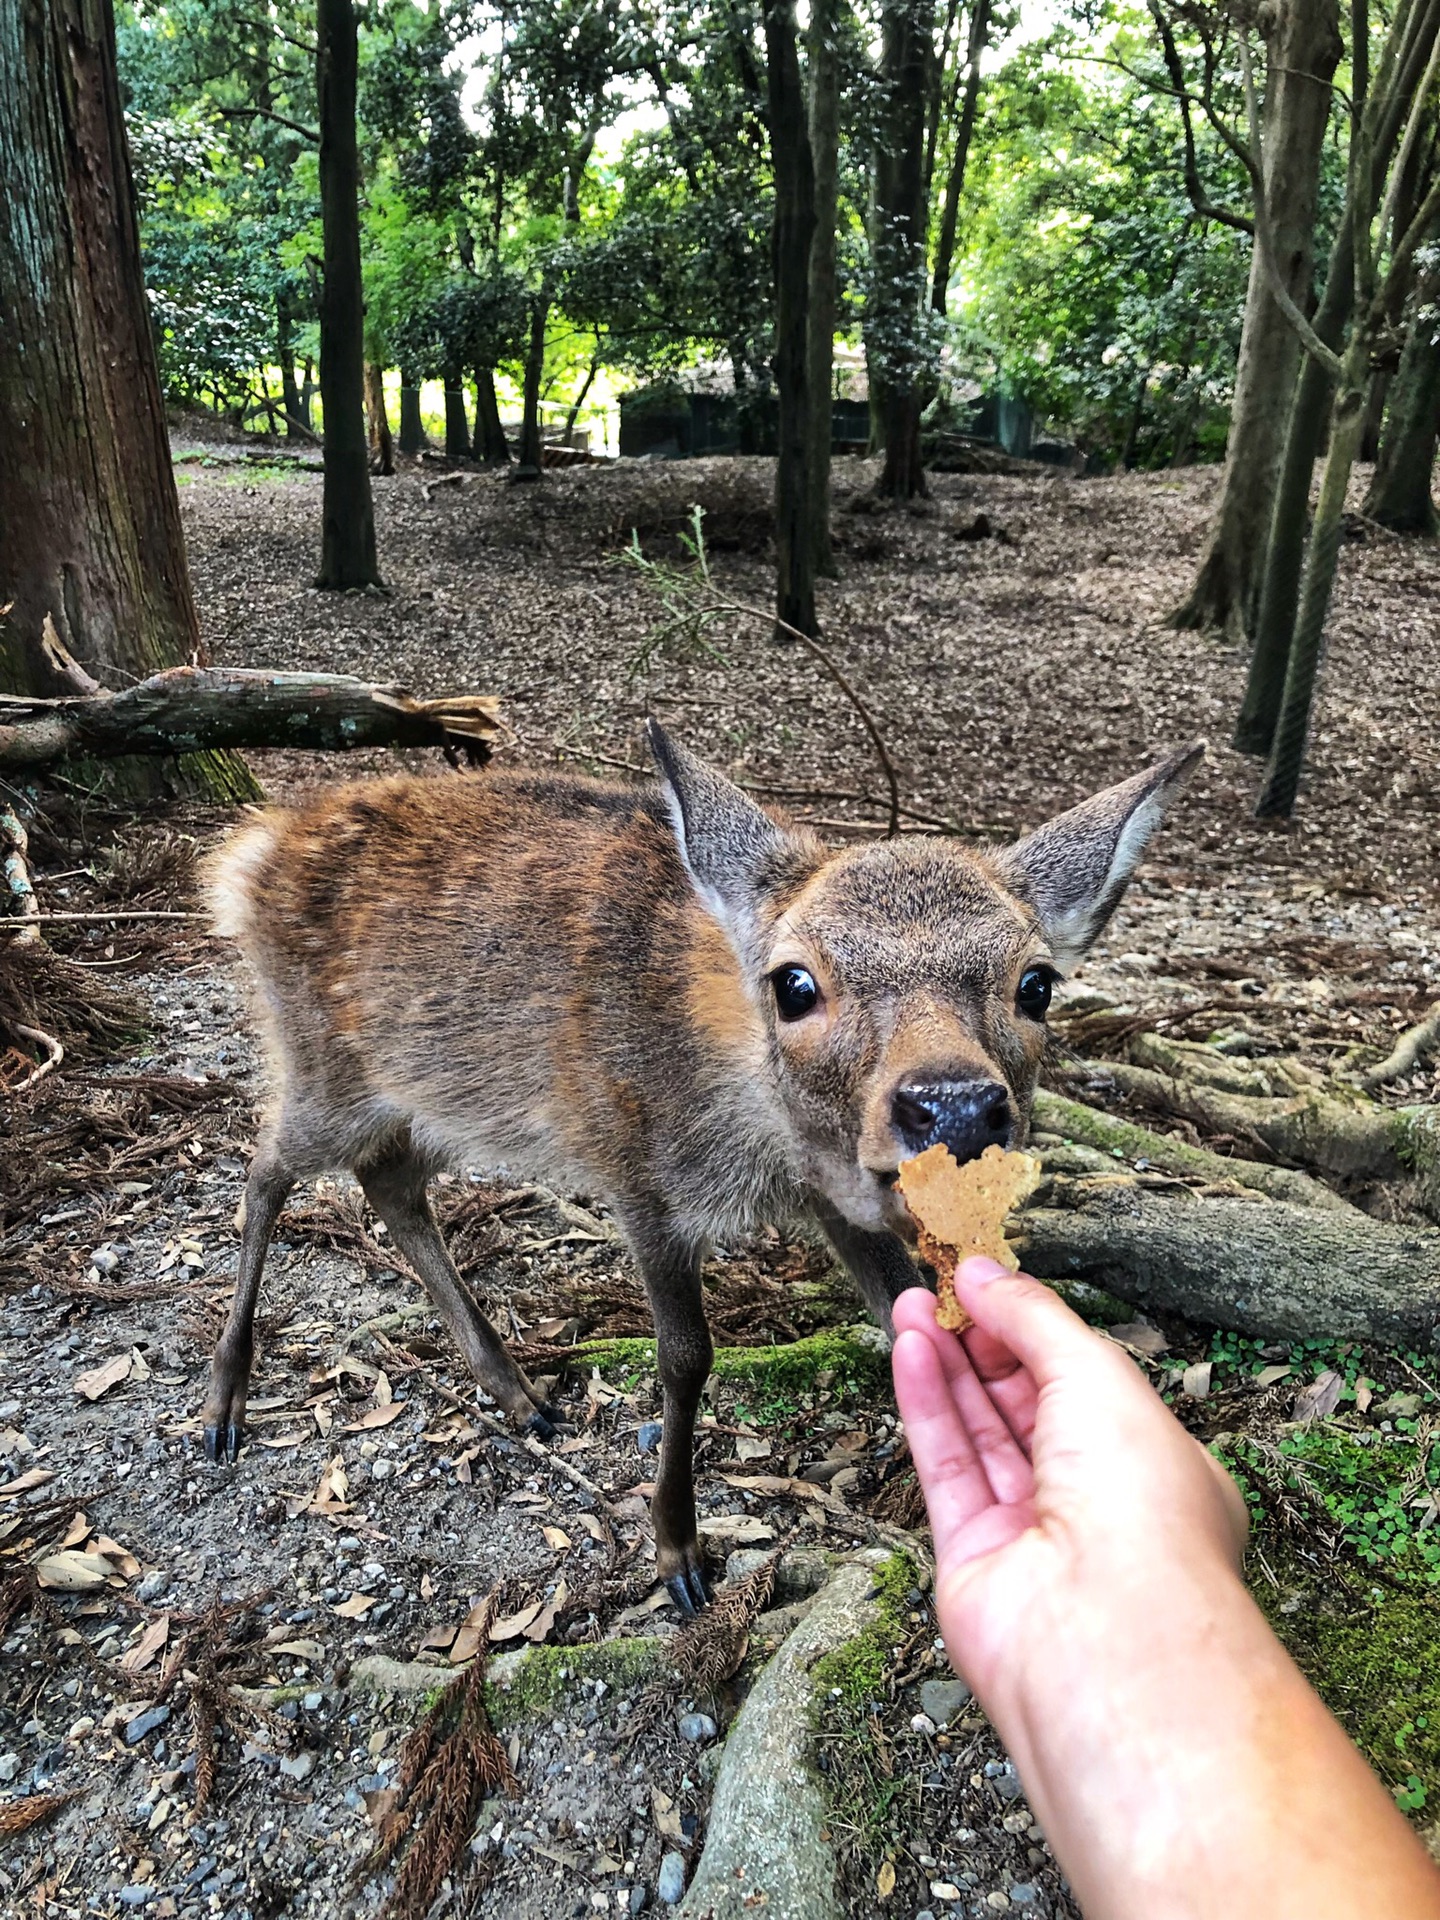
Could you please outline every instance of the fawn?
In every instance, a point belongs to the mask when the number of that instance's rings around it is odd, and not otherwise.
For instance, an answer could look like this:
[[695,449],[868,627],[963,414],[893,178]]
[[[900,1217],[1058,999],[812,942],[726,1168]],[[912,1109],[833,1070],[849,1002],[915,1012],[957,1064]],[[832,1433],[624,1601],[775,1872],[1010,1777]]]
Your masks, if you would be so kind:
[[706,1603],[693,1493],[693,1422],[713,1357],[700,1284],[706,1246],[785,1217],[808,1216],[824,1232],[882,1326],[898,1293],[921,1280],[903,1242],[914,1233],[894,1184],[900,1160],[940,1140],[962,1160],[1025,1136],[1053,986],[1103,929],[1163,811],[1205,751],[1194,745],[1059,816],[1002,852],[972,852],[947,839],[911,837],[828,850],[811,831],[773,816],[651,723],[659,785],[632,786],[523,770],[444,780],[400,777],[344,786],[298,811],[265,814],[227,843],[212,872],[217,927],[238,940],[255,973],[273,1091],[247,1182],[236,1294],[214,1358],[203,1418],[208,1456],[233,1461],[241,1444],[259,1279],[276,1217],[297,1179],[349,1169],[447,1322],[476,1381],[513,1417],[548,1438],[553,1419],[453,1266],[427,1201],[427,1180],[443,1165],[474,1164],[606,1198],[638,1263],[655,1319],[664,1432],[653,1509],[659,1571],[685,1613]]

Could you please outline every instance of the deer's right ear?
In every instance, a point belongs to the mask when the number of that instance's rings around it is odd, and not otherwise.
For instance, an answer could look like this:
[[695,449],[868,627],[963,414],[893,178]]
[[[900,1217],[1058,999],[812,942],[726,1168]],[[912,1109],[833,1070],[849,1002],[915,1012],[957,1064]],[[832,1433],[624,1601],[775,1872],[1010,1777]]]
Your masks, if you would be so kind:
[[760,897],[813,864],[814,850],[807,838],[780,827],[734,784],[669,737],[654,719],[647,721],[647,738],[657,763],[680,854],[703,904],[734,936],[744,937]]

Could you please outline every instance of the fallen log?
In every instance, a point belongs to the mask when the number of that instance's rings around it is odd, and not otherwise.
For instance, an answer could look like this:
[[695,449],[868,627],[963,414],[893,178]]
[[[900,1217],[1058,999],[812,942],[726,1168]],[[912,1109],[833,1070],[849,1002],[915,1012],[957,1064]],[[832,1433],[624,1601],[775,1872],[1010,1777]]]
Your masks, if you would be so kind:
[[1018,1253],[1025,1268],[1044,1280],[1086,1282],[1148,1311],[1175,1314],[1193,1322],[1268,1340],[1360,1338],[1395,1347],[1440,1352],[1440,1232],[1381,1223],[1353,1209],[1341,1213],[1238,1193],[1197,1193],[1177,1181],[1116,1173],[1070,1175],[1057,1171],[1049,1175],[1019,1219]]
[[458,695],[420,701],[396,688],[376,687],[346,675],[183,666],[165,671],[122,691],[47,699],[0,694],[0,770],[40,766],[72,753],[107,759],[133,755],[176,755],[217,748],[295,748],[345,751],[368,746],[438,746],[478,763],[486,760],[504,730],[496,696]]

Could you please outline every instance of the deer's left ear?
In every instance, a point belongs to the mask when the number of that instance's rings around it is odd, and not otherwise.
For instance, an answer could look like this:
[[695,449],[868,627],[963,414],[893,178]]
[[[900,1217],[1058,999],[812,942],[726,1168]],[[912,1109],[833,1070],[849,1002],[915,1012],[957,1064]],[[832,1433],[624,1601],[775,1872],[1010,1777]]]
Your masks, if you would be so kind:
[[1066,972],[1078,962],[1100,934],[1119,901],[1151,835],[1205,753],[1204,741],[1180,750],[1149,769],[1055,817],[999,856],[998,865],[1007,884],[1036,910],[1060,971]]

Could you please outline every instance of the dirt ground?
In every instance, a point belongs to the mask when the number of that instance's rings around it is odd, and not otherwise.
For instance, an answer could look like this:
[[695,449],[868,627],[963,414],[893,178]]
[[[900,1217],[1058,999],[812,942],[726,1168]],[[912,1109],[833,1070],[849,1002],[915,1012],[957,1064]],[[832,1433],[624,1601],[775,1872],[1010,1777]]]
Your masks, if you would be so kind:
[[[226,947],[191,924],[78,931],[54,941],[137,998],[149,1037],[128,1050],[100,1042],[6,1115],[0,1145],[0,1463],[0,1510],[0,1578],[40,1547],[86,1561],[0,1623],[0,1795],[72,1794],[55,1816],[10,1839],[0,1813],[0,1912],[212,1916],[375,1912],[386,1887],[363,1868],[423,1692],[356,1679],[376,1658],[446,1664],[456,1631],[489,1591],[559,1658],[544,1709],[500,1727],[519,1785],[490,1799],[439,1911],[534,1917],[653,1908],[665,1853],[694,1865],[718,1746],[679,1730],[687,1712],[734,1713],[749,1667],[716,1703],[594,1663],[599,1640],[673,1635],[670,1608],[656,1605],[645,1508],[659,1398],[644,1364],[567,1362],[576,1338],[648,1331],[634,1272],[595,1201],[455,1177],[438,1194],[461,1262],[538,1374],[553,1374],[569,1429],[552,1457],[488,1425],[439,1326],[344,1182],[300,1191],[283,1219],[267,1273],[248,1447],[233,1472],[204,1463],[196,1415],[236,1259],[235,1221],[258,1089],[240,972]],[[910,826],[1007,838],[1190,738],[1208,735],[1212,752],[1096,954],[1064,995],[1073,1016],[1138,1012],[1190,1038],[1234,1030],[1326,1065],[1389,1042],[1433,1000],[1440,957],[1440,720],[1426,692],[1440,663],[1440,551],[1355,523],[1344,549],[1308,782],[1293,826],[1250,820],[1257,769],[1226,745],[1244,670],[1235,651],[1162,625],[1198,554],[1216,476],[943,475],[916,512],[866,512],[864,466],[838,470],[838,579],[820,589],[825,641],[867,699],[898,763]],[[617,556],[636,525],[646,549],[674,557],[693,501],[702,501],[715,574],[734,597],[765,606],[770,578],[764,462],[580,469],[527,488],[426,467],[375,483],[385,594],[316,594],[319,476],[217,444],[179,449],[182,506],[205,639],[219,663],[346,671],[422,693],[498,692],[521,758],[612,771],[641,764],[640,723],[653,710],[691,746],[837,836],[883,827],[881,785],[857,718],[807,657],[743,621],[710,632],[713,651],[656,647],[654,594]],[[858,1309],[815,1250],[778,1232],[719,1254],[708,1270],[718,1342],[738,1346],[820,1337],[809,1373],[716,1380],[699,1462],[700,1499],[717,1572],[737,1548],[874,1543],[905,1512],[904,1447],[881,1376],[835,1361],[824,1344]],[[943,1676],[920,1568],[908,1602],[908,1654],[880,1697],[829,1725],[847,1894],[855,1914],[1075,1913],[992,1732],[970,1706],[926,1727],[918,1689]],[[189,856],[226,824],[213,810],[130,824],[63,793],[34,874],[44,906],[193,904]],[[267,753],[251,763],[279,798],[396,761]],[[759,1472],[831,1489],[826,1506],[732,1484]],[[886,1760],[879,1827],[855,1811],[879,1752]],[[217,1766],[207,1805],[195,1807],[208,1713]],[[1434,1070],[1423,1068],[1386,1097],[1433,1099]],[[1208,1336],[1169,1330],[1182,1363]],[[413,755],[415,768],[454,779],[439,755]],[[895,1893],[877,1891],[876,1862],[890,1859]]]

